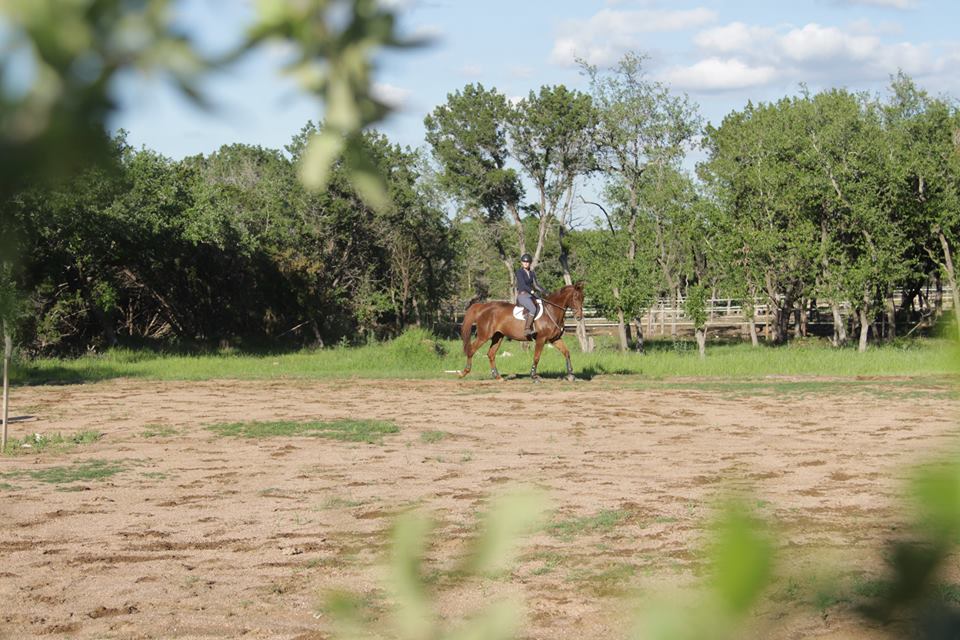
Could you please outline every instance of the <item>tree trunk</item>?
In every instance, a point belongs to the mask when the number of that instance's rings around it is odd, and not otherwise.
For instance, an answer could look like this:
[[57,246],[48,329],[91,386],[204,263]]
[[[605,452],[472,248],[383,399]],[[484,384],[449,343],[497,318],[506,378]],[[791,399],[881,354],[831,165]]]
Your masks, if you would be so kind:
[[516,274],[514,267],[514,261],[507,254],[502,242],[499,238],[495,238],[495,243],[500,259],[509,275],[510,289],[510,300],[516,302],[517,291]]
[[[559,242],[560,250],[559,261],[561,265],[564,283],[571,286],[573,283],[572,275],[569,268],[569,259],[564,241],[565,235],[565,227],[562,223],[559,227]],[[582,318],[577,321],[576,335],[582,352],[587,353],[591,352],[591,345],[587,337],[585,325],[585,320]]]
[[95,303],[91,302],[91,310],[94,317],[100,326],[103,335],[106,342],[109,347],[114,347],[119,343],[109,315],[105,312]]
[[809,304],[810,303],[809,299],[803,297],[801,305],[798,311],[799,313],[799,330],[800,334],[803,338],[807,338],[808,332]]
[[618,334],[620,345],[620,351],[625,353],[628,349],[628,339],[625,322],[625,317],[622,308],[617,308],[618,326]]
[[748,320],[748,325],[751,341],[752,347],[759,347],[759,340],[758,338],[755,317],[751,314]]
[[844,320],[840,311],[840,307],[838,301],[831,299],[831,307],[833,319],[833,334],[832,343],[834,347],[840,347],[844,346],[847,340],[846,326]]
[[865,352],[867,348],[870,324],[868,316],[868,311],[865,307],[858,310],[860,326],[860,332],[858,348],[858,352]]
[[671,335],[674,339],[677,334],[677,318],[681,304],[680,303],[680,296],[679,287],[673,290],[673,310],[671,322]]
[[954,317],[956,326],[958,331],[958,337],[960,337],[960,292],[957,287],[956,274],[952,257],[952,253],[947,238],[941,230],[938,235],[943,249],[945,261],[945,269],[952,295]]
[[12,340],[6,329],[6,324],[3,324],[3,331],[4,346],[3,359],[3,385],[2,408],[2,443],[0,443],[0,452],[5,452],[5,449],[8,437],[9,399],[9,367],[12,354]]
[[315,319],[310,321],[310,326],[313,332],[315,340],[314,343],[316,347],[320,348],[324,348],[325,344],[318,324]]
[[895,300],[892,292],[887,299],[886,329],[885,336],[885,340],[892,340],[896,338],[897,334],[896,326],[897,320],[896,314],[897,310]]
[[942,280],[939,274],[936,274],[935,279],[934,304],[935,315],[938,319],[942,315],[943,309],[943,287]]
[[519,252],[517,256],[527,253],[523,225],[515,203],[509,203],[508,208],[511,214],[513,221],[513,225],[517,234],[518,248]]
[[870,326],[870,315],[869,292],[864,291],[862,305],[858,311],[860,322],[860,333],[858,349],[859,352],[865,352],[867,348],[868,335]]
[[698,344],[699,355],[700,359],[705,358],[705,345],[706,333],[704,328],[696,328],[695,332],[697,344]]
[[418,302],[416,297],[411,297],[411,304],[413,312],[413,322],[414,326],[418,327],[422,327],[422,319],[420,310]]
[[644,353],[644,335],[642,323],[642,317],[639,316],[634,318],[634,323],[636,331],[636,339],[635,350],[639,353]]

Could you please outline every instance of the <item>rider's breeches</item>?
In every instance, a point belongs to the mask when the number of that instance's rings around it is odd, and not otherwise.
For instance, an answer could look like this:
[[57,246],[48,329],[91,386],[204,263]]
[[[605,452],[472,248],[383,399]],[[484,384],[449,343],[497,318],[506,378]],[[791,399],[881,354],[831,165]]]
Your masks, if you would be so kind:
[[530,315],[535,316],[537,311],[537,306],[532,296],[528,293],[520,293],[517,298],[517,304],[523,307]]

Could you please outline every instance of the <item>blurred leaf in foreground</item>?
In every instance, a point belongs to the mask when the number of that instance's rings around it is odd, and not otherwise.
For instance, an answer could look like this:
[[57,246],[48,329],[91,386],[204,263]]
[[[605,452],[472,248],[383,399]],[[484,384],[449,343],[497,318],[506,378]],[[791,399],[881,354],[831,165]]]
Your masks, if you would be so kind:
[[707,551],[710,577],[705,585],[696,593],[666,598],[662,593],[655,601],[646,604],[633,637],[645,640],[693,640],[703,638],[738,638],[742,633],[748,615],[770,582],[773,563],[773,543],[763,524],[749,513],[744,502],[732,501],[724,505],[712,527],[712,534]]
[[250,32],[246,47],[252,48],[263,42],[280,43],[292,49],[291,60],[284,69],[307,91],[324,101],[325,115],[322,130],[311,138],[301,160],[300,177],[306,188],[321,191],[328,183],[334,163],[340,158],[353,186],[364,201],[372,207],[383,211],[390,204],[383,178],[363,151],[360,134],[364,128],[383,119],[390,113],[390,107],[375,96],[372,79],[374,54],[384,48],[405,48],[421,45],[423,41],[401,39],[397,33],[395,13],[378,0],[302,0],[295,2],[261,0],[257,3],[258,20]]
[[[391,553],[388,590],[393,599],[393,615],[390,620],[391,627],[383,632],[365,621],[357,606],[360,599],[340,592],[328,595],[326,608],[333,615],[337,637],[399,637],[411,640],[506,640],[516,637],[521,622],[522,604],[515,599],[502,599],[489,602],[472,616],[442,626],[437,604],[441,595],[424,577],[423,566],[427,551],[431,522],[425,516],[412,512],[399,517],[394,529]],[[540,493],[529,490],[518,490],[493,500],[490,509],[483,519],[480,534],[469,544],[470,550],[461,566],[448,575],[453,586],[461,585],[472,578],[486,579],[510,568],[513,563],[517,546],[524,536],[542,524],[547,502]]]
[[886,623],[896,618],[906,618],[913,621],[919,637],[931,639],[960,638],[960,609],[942,597],[944,573],[960,536],[960,462],[951,462],[923,467],[914,476],[911,487],[911,497],[915,514],[910,530],[910,539],[894,542],[887,558],[891,574],[879,596],[860,609],[870,619]]

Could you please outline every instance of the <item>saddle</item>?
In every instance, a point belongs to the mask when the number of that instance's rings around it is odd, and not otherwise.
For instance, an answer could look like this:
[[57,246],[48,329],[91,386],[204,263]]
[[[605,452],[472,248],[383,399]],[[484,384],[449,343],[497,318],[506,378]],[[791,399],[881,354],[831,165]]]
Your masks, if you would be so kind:
[[[524,320],[524,314],[525,308],[519,305],[515,305],[513,309],[513,317],[519,320]],[[537,306],[537,311],[535,315],[535,319],[539,319],[543,314],[544,307],[542,301],[539,299],[534,299]]]

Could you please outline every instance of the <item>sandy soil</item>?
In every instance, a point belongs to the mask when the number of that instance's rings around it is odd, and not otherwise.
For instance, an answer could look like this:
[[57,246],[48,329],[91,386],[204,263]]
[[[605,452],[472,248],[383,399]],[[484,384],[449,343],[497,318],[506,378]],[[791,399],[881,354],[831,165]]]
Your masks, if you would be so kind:
[[[883,628],[855,626],[851,602],[817,611],[801,604],[813,566],[827,566],[849,579],[882,575],[882,547],[903,528],[899,497],[909,465],[957,448],[957,403],[940,394],[904,393],[737,395],[712,391],[637,389],[599,380],[572,385],[555,380],[532,386],[528,381],[217,381],[196,383],[120,380],[96,384],[18,388],[13,392],[11,435],[99,430],[104,438],[62,453],[0,459],[0,637],[106,638],[330,638],[331,621],[321,607],[326,590],[347,589],[361,595],[382,620],[389,602],[382,580],[394,515],[414,505],[431,512],[437,523],[426,569],[439,591],[440,614],[453,620],[503,595],[527,602],[523,638],[619,637],[630,626],[623,595],[698,584],[705,574],[701,551],[715,499],[728,489],[750,489],[756,512],[775,526],[781,556],[778,582],[752,621],[755,637],[806,638],[882,637]],[[460,554],[490,496],[513,483],[532,483],[549,491],[557,524],[612,511],[620,515],[612,526],[550,529],[529,537],[513,573],[481,583],[455,584],[443,573]],[[320,420],[364,418],[393,421],[401,430],[378,444],[339,442],[308,437],[253,440],[216,437],[205,424],[254,420]],[[23,472],[93,460],[116,461],[124,470],[106,479],[67,484],[40,483]],[[428,443],[422,433],[443,430],[448,437]]]

